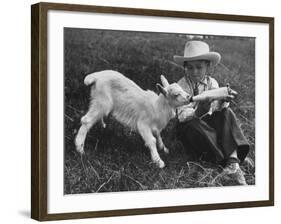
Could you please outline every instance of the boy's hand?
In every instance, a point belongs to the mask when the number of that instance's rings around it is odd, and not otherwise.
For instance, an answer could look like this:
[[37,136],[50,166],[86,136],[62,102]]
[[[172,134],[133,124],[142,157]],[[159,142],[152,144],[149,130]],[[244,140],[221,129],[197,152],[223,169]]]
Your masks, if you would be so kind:
[[228,97],[227,95],[225,101],[229,102],[236,97],[238,93],[234,90],[230,88],[230,84],[228,82],[226,86],[227,86],[228,93]]

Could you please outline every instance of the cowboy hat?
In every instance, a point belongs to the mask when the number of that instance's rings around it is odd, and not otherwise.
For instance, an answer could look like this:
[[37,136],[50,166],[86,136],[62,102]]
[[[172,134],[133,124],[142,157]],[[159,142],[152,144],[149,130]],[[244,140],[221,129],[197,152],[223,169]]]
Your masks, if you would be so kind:
[[219,53],[215,52],[210,52],[209,46],[207,43],[200,41],[189,41],[185,44],[184,55],[185,56],[181,56],[175,55],[174,57],[174,61],[178,64],[182,66],[183,66],[185,61],[203,60],[207,60],[211,62],[213,66],[214,65],[217,65],[219,62],[221,58],[221,56]]

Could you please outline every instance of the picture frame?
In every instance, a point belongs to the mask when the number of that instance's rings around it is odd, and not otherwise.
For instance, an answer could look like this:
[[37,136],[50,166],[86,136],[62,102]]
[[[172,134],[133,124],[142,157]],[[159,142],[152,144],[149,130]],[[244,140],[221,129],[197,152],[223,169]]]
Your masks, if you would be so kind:
[[[31,6],[31,118],[31,132],[32,136],[31,147],[31,218],[41,221],[118,216],[180,212],[211,210],[231,208],[240,208],[270,206],[274,206],[274,18],[269,17],[233,15],[194,12],[172,11],[149,9],[112,7],[50,3],[38,3]],[[159,22],[163,18],[163,25],[167,22],[188,21],[194,22],[194,27],[200,23],[209,23],[210,28],[214,24],[223,22],[227,25],[241,26],[241,32],[247,29],[243,25],[262,27],[257,32],[257,40],[261,47],[257,51],[255,56],[261,60],[266,60],[262,69],[268,74],[261,78],[256,73],[256,89],[261,91],[260,95],[256,95],[255,102],[263,102],[258,108],[264,108],[261,112],[256,108],[256,116],[263,119],[256,119],[256,125],[263,123],[264,129],[260,128],[260,135],[256,135],[256,139],[262,135],[265,140],[262,144],[266,146],[264,160],[257,153],[262,165],[258,170],[266,170],[258,177],[255,187],[263,186],[263,195],[259,197],[237,201],[230,199],[226,202],[222,200],[193,202],[187,203],[179,197],[173,199],[171,203],[155,191],[140,193],[133,192],[128,193],[114,193],[111,198],[105,193],[98,196],[105,205],[102,209],[89,209],[85,207],[81,209],[70,209],[64,204],[60,204],[59,199],[52,200],[53,185],[58,180],[63,184],[64,179],[51,179],[53,170],[60,169],[58,164],[63,163],[54,154],[54,149],[63,155],[63,150],[52,136],[52,132],[56,126],[50,126],[50,113],[54,115],[50,108],[54,95],[63,94],[63,74],[56,74],[55,77],[61,77],[60,81],[52,81],[54,64],[51,55],[56,54],[63,55],[62,49],[52,41],[59,36],[52,37],[51,33],[59,32],[58,36],[62,34],[61,30],[64,25],[55,27],[54,31],[50,31],[55,23],[60,24],[59,18],[67,14],[72,15],[84,24],[84,28],[101,28],[103,24],[92,27],[88,20],[93,14],[112,21],[119,16],[128,20],[136,18],[140,24],[149,19]],[[159,205],[148,202],[137,207],[128,201],[122,208],[121,204],[134,197],[135,194],[139,200],[157,195],[156,200],[159,200]],[[138,31],[138,27],[134,29],[129,25],[118,25],[110,29],[131,30]],[[72,196],[62,194],[61,197],[66,197],[65,201],[70,207],[80,203],[72,201]],[[111,202],[112,198],[116,198],[116,206],[105,209],[107,202]],[[85,195],[82,200],[91,208],[91,203],[99,199],[95,198],[91,201],[87,202],[89,196]],[[79,26],[73,20],[69,20],[70,28]],[[49,210],[53,204],[58,204],[63,209],[55,209]],[[240,33],[234,29],[231,34],[237,37]],[[261,57],[261,49],[265,49],[266,55]],[[264,81],[268,84],[264,89],[260,87]],[[248,191],[253,191],[254,188],[245,190],[244,198]],[[201,34],[209,31],[201,30]],[[59,37],[63,44],[63,36]],[[56,14],[53,18],[51,13]],[[63,121],[60,125],[63,127]]]

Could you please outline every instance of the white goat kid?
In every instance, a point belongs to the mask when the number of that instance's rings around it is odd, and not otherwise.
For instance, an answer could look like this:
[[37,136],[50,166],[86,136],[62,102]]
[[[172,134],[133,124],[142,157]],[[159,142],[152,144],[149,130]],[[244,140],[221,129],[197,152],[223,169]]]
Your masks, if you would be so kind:
[[160,157],[157,151],[157,146],[159,150],[164,150],[165,154],[170,151],[164,145],[160,135],[161,130],[165,127],[171,118],[175,117],[175,108],[189,103],[191,96],[183,90],[178,84],[174,83],[170,85],[164,76],[161,76],[162,85],[158,84],[156,85],[161,94],[159,95],[149,90],[145,91],[142,89],[135,83],[118,72],[109,70],[105,70],[87,75],[84,80],[85,85],[91,85],[91,99],[89,109],[86,115],[81,118],[81,126],[77,134],[75,141],[77,151],[84,154],[84,142],[88,131],[97,121],[101,121],[104,127],[103,118],[110,114],[118,121],[136,131],[141,135],[146,145],[150,150],[152,160],[159,168],[163,168],[165,164]]

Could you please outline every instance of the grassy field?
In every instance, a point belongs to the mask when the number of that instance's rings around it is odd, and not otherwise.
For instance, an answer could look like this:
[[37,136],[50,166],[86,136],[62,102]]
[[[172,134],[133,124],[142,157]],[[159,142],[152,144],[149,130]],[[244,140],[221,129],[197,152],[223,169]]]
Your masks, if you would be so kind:
[[[203,187],[216,186],[230,186],[238,184],[229,176],[220,176],[222,168],[202,161],[193,161],[187,150],[182,147],[175,134],[175,121],[171,121],[162,133],[164,143],[171,150],[169,155],[160,154],[167,165],[164,169],[157,169],[151,162],[149,152],[138,134],[119,124],[110,117],[106,119],[107,126],[104,130],[98,122],[89,132],[85,142],[85,150],[86,154],[83,158],[75,151],[74,138],[80,125],[80,119],[87,112],[89,101],[89,89],[82,83],[85,75],[92,72],[108,69],[116,70],[124,74],[143,88],[156,91],[155,85],[159,80],[160,75],[164,74],[170,82],[175,82],[183,76],[183,70],[174,64],[172,55],[182,55],[187,36],[178,34],[145,33],[79,29],[66,28],[64,32],[64,82],[65,98],[64,123],[65,127],[64,189],[65,194],[148,190]],[[234,90],[238,91],[239,95],[231,105],[239,120],[239,124],[244,132],[250,144],[251,149],[246,162],[242,166],[248,184],[255,184],[255,50],[255,42],[253,38],[225,37],[218,37],[204,40],[209,43],[211,50],[220,52],[222,56],[222,61],[214,70],[213,75],[222,86],[229,82]]]

